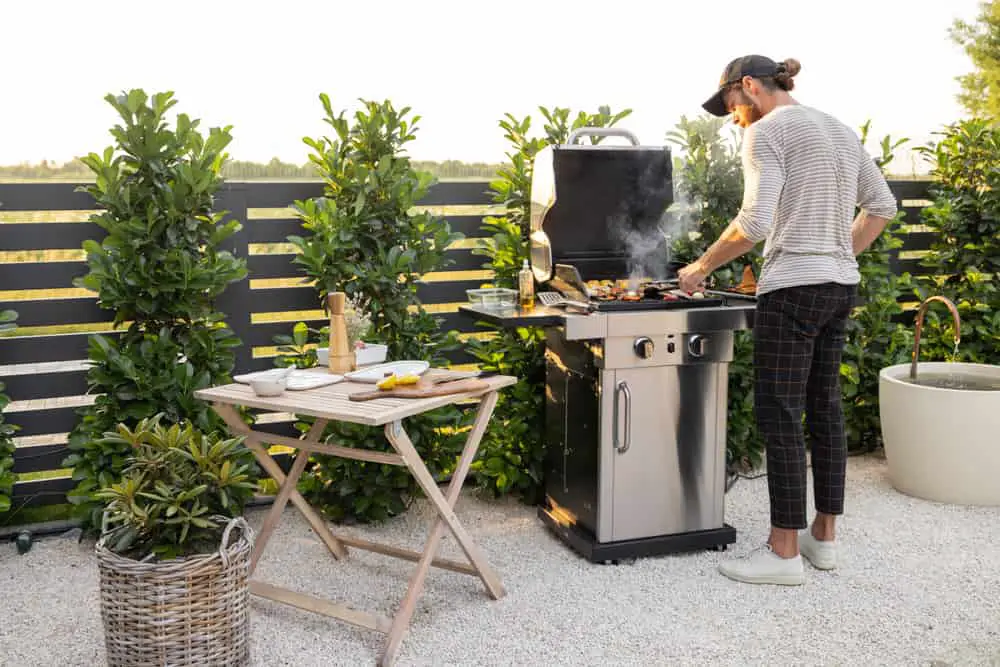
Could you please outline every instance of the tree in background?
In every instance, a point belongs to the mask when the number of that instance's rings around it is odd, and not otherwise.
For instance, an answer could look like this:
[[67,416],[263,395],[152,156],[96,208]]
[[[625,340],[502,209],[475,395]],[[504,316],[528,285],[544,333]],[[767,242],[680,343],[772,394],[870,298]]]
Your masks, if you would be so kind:
[[[313,163],[297,164],[285,162],[274,156],[268,163],[236,160],[227,160],[222,167],[222,175],[225,180],[268,179],[320,179],[321,174]],[[58,164],[44,160],[37,164],[24,163],[15,165],[0,165],[0,179],[28,179],[32,180],[67,179],[93,180],[93,172],[77,158],[63,164]],[[442,162],[411,160],[412,167],[419,171],[426,172],[439,179],[460,180],[492,179],[503,165],[477,162],[470,163],[454,160],[446,160]]]
[[974,71],[956,78],[961,84],[962,91],[958,96],[958,100],[969,113],[976,117],[994,119],[1000,117],[1000,3],[996,0],[988,0],[980,3],[980,14],[973,23],[959,19],[955,20],[949,32],[953,41],[962,46],[973,63]]

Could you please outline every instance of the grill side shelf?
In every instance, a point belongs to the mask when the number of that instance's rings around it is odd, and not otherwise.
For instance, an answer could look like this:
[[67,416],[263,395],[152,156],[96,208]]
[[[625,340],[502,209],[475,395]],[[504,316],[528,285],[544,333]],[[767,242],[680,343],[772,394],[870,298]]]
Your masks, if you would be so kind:
[[504,328],[533,327],[559,326],[564,323],[564,312],[562,308],[555,307],[551,308],[540,305],[529,311],[523,311],[519,307],[499,309],[468,305],[458,307],[458,312],[477,321],[483,321]]

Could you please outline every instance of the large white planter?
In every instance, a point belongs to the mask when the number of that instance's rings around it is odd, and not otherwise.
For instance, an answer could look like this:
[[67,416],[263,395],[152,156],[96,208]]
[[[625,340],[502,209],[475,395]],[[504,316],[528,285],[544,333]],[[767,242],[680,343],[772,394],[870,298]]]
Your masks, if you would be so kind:
[[[909,382],[910,363],[885,368],[880,372],[879,389],[881,428],[891,484],[901,493],[933,501],[966,505],[1000,506],[1000,391],[951,389],[923,386]],[[1000,382],[1000,366],[961,363],[923,362],[918,365],[918,379],[925,374],[954,373],[957,377],[972,376]]]

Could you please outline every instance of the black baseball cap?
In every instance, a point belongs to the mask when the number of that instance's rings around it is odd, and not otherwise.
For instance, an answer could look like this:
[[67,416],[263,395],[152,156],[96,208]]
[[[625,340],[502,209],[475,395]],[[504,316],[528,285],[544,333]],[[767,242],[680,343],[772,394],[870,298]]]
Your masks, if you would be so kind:
[[780,72],[780,65],[766,56],[758,55],[747,55],[731,61],[726,67],[720,80],[719,87],[715,94],[702,105],[706,111],[718,117],[722,117],[728,115],[723,95],[728,86],[740,82],[745,76],[756,77],[772,77]]

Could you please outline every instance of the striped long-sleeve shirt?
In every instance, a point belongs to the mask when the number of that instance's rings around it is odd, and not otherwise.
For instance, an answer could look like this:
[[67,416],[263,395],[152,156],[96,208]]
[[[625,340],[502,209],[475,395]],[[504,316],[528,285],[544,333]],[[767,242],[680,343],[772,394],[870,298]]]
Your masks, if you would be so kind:
[[745,189],[742,207],[735,221],[747,238],[755,242],[764,241],[764,262],[758,282],[758,295],[787,287],[828,282],[858,284],[860,276],[853,251],[851,228],[857,206],[872,215],[890,219],[896,215],[896,201],[883,175],[866,151],[854,131],[828,114],[804,105],[786,105],[775,109],[745,130],[742,149]]

